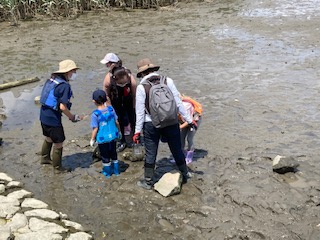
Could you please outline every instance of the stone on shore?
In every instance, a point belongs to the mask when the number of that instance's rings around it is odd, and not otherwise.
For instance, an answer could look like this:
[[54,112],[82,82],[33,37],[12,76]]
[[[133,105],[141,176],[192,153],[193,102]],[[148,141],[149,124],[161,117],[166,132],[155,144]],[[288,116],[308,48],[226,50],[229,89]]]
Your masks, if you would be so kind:
[[47,231],[39,231],[37,232],[33,232],[22,234],[17,235],[15,238],[15,240],[50,240],[61,240],[63,239],[61,235],[53,233],[51,233]]
[[168,172],[170,173],[165,173],[155,185],[154,183],[154,190],[155,190],[161,194],[162,196],[167,197],[173,195],[178,194],[181,192],[182,176],[180,172]]
[[18,230],[18,229],[25,228],[23,227],[27,226],[28,222],[27,218],[24,214],[18,213],[16,213],[13,217],[10,222],[7,223],[7,226],[10,227],[11,231],[15,231],[14,232]]
[[51,210],[45,209],[33,209],[35,210],[30,210],[23,213],[28,217],[35,217],[45,219],[50,219],[55,220],[53,219],[58,219],[60,218],[59,214]]
[[16,181],[12,181],[7,184],[7,188],[8,188],[23,187],[23,183]]
[[21,205],[22,208],[27,208],[40,209],[44,209],[48,207],[48,204],[45,203],[39,200],[32,198],[28,198],[24,199],[24,200]]
[[92,236],[84,232],[80,232],[71,234],[70,235],[67,239],[66,237],[66,240],[89,240],[93,239]]
[[273,160],[273,171],[279,173],[279,174],[283,174],[289,172],[296,172],[299,165],[299,164],[293,157],[289,157],[277,155]]
[[[64,228],[56,223],[50,222],[32,217],[29,221],[29,227],[31,231],[36,232],[42,231],[52,233],[64,233],[68,232],[68,229]],[[43,239],[45,239],[44,237]]]
[[13,179],[6,174],[4,173],[0,173],[0,180],[3,180],[9,182],[13,180]]
[[[71,240],[74,239],[81,240],[92,239],[92,236],[84,232],[84,228],[78,223],[66,220],[68,218],[67,214],[57,212],[47,209],[49,205],[32,197],[32,193],[21,188],[23,184],[17,181],[13,181],[11,177],[3,173],[0,173],[0,240],[4,239],[5,240],[13,239],[18,240],[58,240],[67,239]],[[14,188],[20,188],[17,190]]]
[[65,225],[65,226],[74,228],[75,229],[79,231],[84,231],[84,229],[82,225],[78,223],[72,221],[66,220],[61,220]]
[[17,200],[25,198],[30,197],[33,195],[32,193],[23,189],[19,190],[18,190],[8,194],[7,196],[8,198],[19,199]]
[[1,196],[0,194],[0,218],[7,218],[5,219],[11,218],[14,214],[20,210],[20,206],[19,208],[20,203],[17,199],[13,199],[5,196]]
[[5,191],[5,185],[4,184],[0,184],[0,194],[4,193]]

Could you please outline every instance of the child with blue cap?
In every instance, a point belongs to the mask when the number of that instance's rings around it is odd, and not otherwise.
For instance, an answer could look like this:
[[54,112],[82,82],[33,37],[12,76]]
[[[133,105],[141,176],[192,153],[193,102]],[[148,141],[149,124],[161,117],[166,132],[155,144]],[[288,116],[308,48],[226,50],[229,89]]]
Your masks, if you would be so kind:
[[92,133],[91,135],[90,146],[94,146],[95,142],[97,142],[102,160],[103,167],[101,172],[109,179],[113,173],[117,176],[120,174],[119,165],[116,148],[117,139],[118,140],[122,138],[120,128],[118,121],[118,117],[115,111],[103,90],[98,89],[93,92],[93,101],[98,108],[92,112],[91,119],[91,123]]

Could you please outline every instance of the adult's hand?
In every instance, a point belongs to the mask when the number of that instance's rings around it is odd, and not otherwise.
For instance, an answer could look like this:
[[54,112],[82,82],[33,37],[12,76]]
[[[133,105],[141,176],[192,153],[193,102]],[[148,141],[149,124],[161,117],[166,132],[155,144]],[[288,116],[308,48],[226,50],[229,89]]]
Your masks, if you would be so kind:
[[138,143],[140,142],[140,132],[138,132],[134,134],[133,137],[133,142],[137,144]]

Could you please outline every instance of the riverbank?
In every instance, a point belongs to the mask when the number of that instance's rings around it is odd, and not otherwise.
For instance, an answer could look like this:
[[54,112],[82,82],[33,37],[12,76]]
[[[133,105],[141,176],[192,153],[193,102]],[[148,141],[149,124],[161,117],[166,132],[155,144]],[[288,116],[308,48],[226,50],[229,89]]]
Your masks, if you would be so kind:
[[[25,185],[24,189],[33,193],[35,198],[47,203],[51,208],[67,214],[70,218],[92,232],[93,239],[129,239],[133,236],[138,239],[251,239],[318,240],[319,232],[320,171],[318,161],[320,154],[319,90],[320,68],[319,27],[320,7],[317,1],[280,0],[260,2],[249,0],[231,2],[222,0],[200,4],[193,3],[174,7],[167,11],[141,11],[88,14],[73,20],[25,22],[17,28],[1,24],[0,33],[0,64],[1,72],[0,81],[39,77],[40,81],[0,92],[2,102],[1,111],[7,118],[3,120],[1,135],[3,142],[1,148],[0,169]],[[92,149],[89,145],[91,131],[89,118],[77,123],[73,123],[63,118],[67,138],[64,144],[63,166],[72,168],[71,172],[54,176],[51,166],[41,166],[37,154],[40,150],[43,138],[39,121],[39,108],[34,103],[34,98],[39,95],[44,82],[58,66],[58,62],[67,58],[73,59],[80,68],[77,79],[71,83],[74,95],[72,111],[77,114],[90,114],[94,108],[90,95],[97,87],[101,88],[107,68],[99,62],[107,52],[116,52],[125,64],[136,75],[137,61],[147,56],[160,66],[160,73],[172,78],[180,92],[191,96],[203,104],[204,111],[202,123],[195,139],[196,148],[195,161],[189,166],[194,176],[182,189],[180,195],[164,198],[156,192],[139,188],[136,184],[143,174],[143,162],[131,162],[120,158],[123,170],[119,177],[112,176],[108,181],[101,173],[101,162],[92,160]],[[272,159],[277,155],[294,157],[299,163],[298,172],[283,175],[272,172]],[[160,144],[157,166],[159,173],[165,171],[170,153],[166,144]]]

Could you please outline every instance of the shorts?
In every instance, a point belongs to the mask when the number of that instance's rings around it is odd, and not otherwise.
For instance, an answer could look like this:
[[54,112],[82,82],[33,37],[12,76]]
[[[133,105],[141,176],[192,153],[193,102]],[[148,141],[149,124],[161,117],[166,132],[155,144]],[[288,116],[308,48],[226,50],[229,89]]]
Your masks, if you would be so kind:
[[63,126],[61,126],[55,127],[46,125],[41,123],[43,135],[50,138],[53,142],[54,143],[60,143],[64,142],[65,138],[65,136]]

